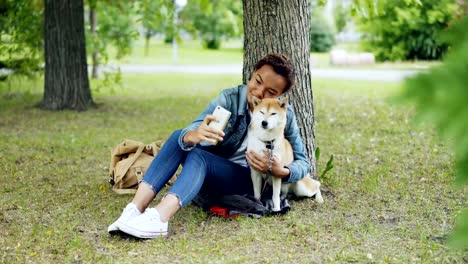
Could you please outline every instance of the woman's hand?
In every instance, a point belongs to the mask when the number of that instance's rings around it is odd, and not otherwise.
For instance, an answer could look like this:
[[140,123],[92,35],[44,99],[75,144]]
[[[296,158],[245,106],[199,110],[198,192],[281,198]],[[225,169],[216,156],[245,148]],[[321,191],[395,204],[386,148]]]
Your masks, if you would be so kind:
[[194,145],[198,144],[203,141],[206,141],[210,143],[214,144],[218,141],[223,141],[224,132],[222,131],[208,126],[209,123],[213,121],[217,121],[216,117],[212,115],[207,115],[203,121],[197,129],[190,131],[184,136],[183,140],[185,144]]
[[[252,151],[248,151],[246,154],[246,158],[251,168],[252,168],[265,174],[268,172],[272,175],[276,177],[283,178],[289,176],[290,172],[288,168],[284,167],[275,155],[272,156],[271,161],[271,169],[270,166],[270,158],[271,154],[268,150],[264,150],[265,156],[260,155]],[[270,172],[268,171],[270,167]]]

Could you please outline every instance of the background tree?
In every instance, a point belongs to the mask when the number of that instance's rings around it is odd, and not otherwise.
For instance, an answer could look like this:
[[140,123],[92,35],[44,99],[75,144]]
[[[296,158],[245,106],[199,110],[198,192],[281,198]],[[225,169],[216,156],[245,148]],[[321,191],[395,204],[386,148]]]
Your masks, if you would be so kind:
[[324,17],[322,8],[315,5],[311,8],[310,42],[310,51],[315,52],[326,52],[330,51],[333,46],[336,43],[335,38],[335,33],[333,28],[329,21]]
[[459,8],[454,0],[381,0],[377,1],[371,0],[355,0],[353,9],[357,25],[364,34],[362,42],[365,50],[369,50],[373,52],[378,60],[436,60],[441,58],[446,52],[448,48],[448,43],[438,37],[442,31],[446,29],[454,19],[456,13]]
[[42,100],[39,105],[42,109],[55,110],[69,109],[83,111],[93,104],[88,78],[85,45],[84,13],[83,0],[64,0],[60,2],[53,0],[46,0],[44,17],[45,31],[45,70],[44,95]]
[[166,27],[171,23],[167,23],[173,20],[174,8],[174,0],[140,0],[139,15],[141,18],[141,22],[144,29],[145,47],[144,52],[147,57],[149,54],[150,39],[157,33],[163,33],[167,32]]
[[313,99],[310,70],[310,55],[309,51],[310,47],[309,31],[310,23],[310,2],[306,0],[282,1],[258,0],[243,0],[244,22],[244,54],[243,77],[244,84],[249,79],[254,65],[260,58],[271,52],[283,53],[290,57],[296,69],[297,78],[297,82],[290,96],[290,100],[295,110],[302,137],[305,143],[307,155],[312,165],[312,170],[311,175],[316,178],[315,149],[314,120]]
[[[97,91],[102,87],[113,87],[121,84],[121,74],[120,69],[114,72],[108,71],[101,72],[103,76],[98,76],[100,66],[108,64],[110,57],[120,60],[131,53],[132,44],[139,35],[137,28],[138,12],[142,7],[138,5],[140,1],[134,0],[126,1],[92,0],[88,0],[89,15],[89,19],[85,21],[87,54],[90,55],[92,63],[92,78],[104,77],[99,82],[95,82],[92,88]],[[108,47],[112,46],[112,53]]]
[[95,42],[96,44],[98,38],[97,35],[97,0],[89,0],[89,33],[89,37],[87,38],[93,44],[91,49],[88,49],[91,51],[92,65],[92,72],[91,76],[95,79],[98,78],[99,62],[99,49],[96,47]]
[[343,0],[340,0],[336,1],[334,6],[333,9],[333,15],[335,24],[336,32],[340,33],[344,30],[350,17],[350,13],[349,6],[344,4]]
[[[0,68],[7,68],[13,71],[14,74],[21,74],[29,76],[33,76],[41,70],[43,62],[43,57],[42,53],[43,49],[43,1],[37,0],[32,1],[18,0],[0,0],[0,49],[1,53],[0,60]],[[6,75],[0,79],[6,79]]]
[[138,10],[134,1],[121,1],[116,4],[114,3],[109,3],[102,1],[98,8],[99,25],[97,33],[99,43],[98,46],[105,64],[107,62],[109,54],[106,51],[110,45],[116,49],[115,58],[120,59],[130,54],[132,45],[139,35],[136,24],[137,16],[137,10]]
[[219,49],[223,38],[235,37],[240,35],[242,31],[239,17],[240,19],[242,16],[242,7],[240,1],[232,0],[217,0],[213,1],[201,0],[190,0],[180,15],[180,17],[184,24],[185,29],[195,35],[199,35],[205,47],[209,49]]

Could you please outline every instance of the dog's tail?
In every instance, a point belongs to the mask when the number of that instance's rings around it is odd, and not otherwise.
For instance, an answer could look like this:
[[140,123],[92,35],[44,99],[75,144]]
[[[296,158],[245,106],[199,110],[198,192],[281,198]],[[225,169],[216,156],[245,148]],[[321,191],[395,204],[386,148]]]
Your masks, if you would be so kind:
[[323,198],[321,194],[320,187],[321,185],[319,181],[313,179],[308,175],[302,179],[295,184],[293,191],[297,197],[313,197],[315,194],[315,199],[318,203],[322,203],[324,202]]

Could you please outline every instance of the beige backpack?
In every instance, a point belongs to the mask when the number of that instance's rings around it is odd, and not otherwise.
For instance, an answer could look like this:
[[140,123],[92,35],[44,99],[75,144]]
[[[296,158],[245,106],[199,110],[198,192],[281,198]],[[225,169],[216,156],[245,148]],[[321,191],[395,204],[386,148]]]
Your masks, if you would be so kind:
[[146,145],[144,143],[132,140],[125,139],[124,141],[113,148],[111,152],[111,161],[109,169],[109,174],[110,178],[109,182],[113,185],[112,189],[117,193],[122,194],[131,194],[135,193],[139,183],[143,177],[146,171],[154,158],[160,150],[160,144],[154,142]]

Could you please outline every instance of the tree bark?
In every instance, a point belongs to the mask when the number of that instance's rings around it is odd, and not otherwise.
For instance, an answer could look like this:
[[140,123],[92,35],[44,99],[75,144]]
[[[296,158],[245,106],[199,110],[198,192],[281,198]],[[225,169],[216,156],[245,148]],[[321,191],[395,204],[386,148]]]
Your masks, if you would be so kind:
[[93,104],[88,78],[85,45],[84,16],[83,0],[45,0],[45,15],[44,19],[45,29],[45,68],[44,95],[42,100],[39,105],[42,109],[53,110],[71,109],[74,110],[83,111]]
[[250,77],[254,64],[261,58],[271,52],[286,54],[292,61],[295,67],[297,81],[290,94],[290,101],[295,111],[302,138],[306,148],[306,153],[312,166],[311,176],[317,179],[315,151],[314,116],[313,103],[313,97],[311,84],[310,65],[310,40],[309,36],[310,20],[310,0],[290,0],[286,1],[276,0],[243,0],[244,24],[244,51],[243,80],[245,84]]

